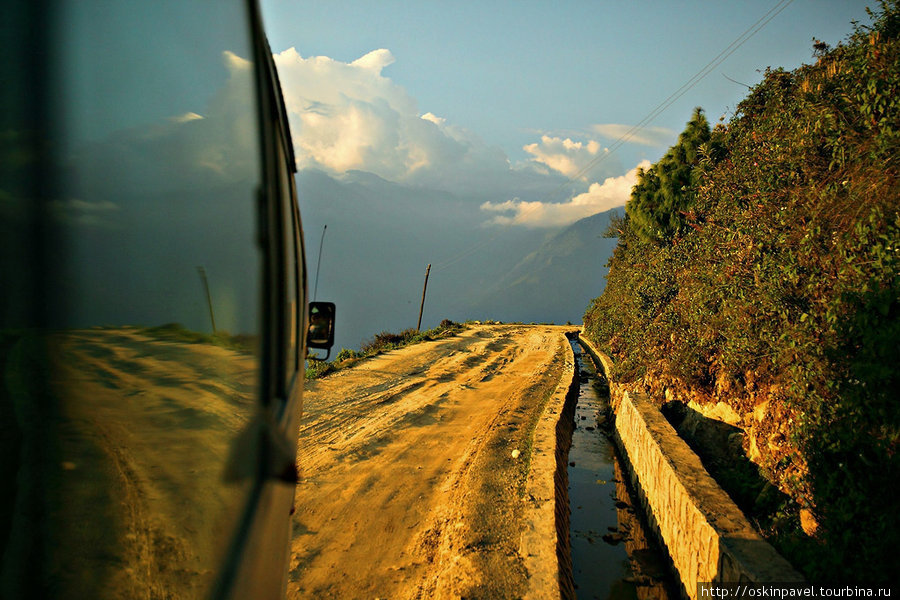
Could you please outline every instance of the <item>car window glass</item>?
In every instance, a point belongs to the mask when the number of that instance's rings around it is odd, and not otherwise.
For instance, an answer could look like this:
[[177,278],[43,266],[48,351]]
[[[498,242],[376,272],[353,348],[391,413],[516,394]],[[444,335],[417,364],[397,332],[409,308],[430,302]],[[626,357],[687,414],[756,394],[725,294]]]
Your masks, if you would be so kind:
[[7,327],[0,337],[0,354],[4,448],[16,484],[4,488],[0,503],[10,517],[0,526],[3,584],[0,596],[24,597],[29,575],[49,597],[108,598],[194,598],[206,596],[248,496],[249,477],[226,477],[234,438],[255,414],[258,391],[259,306],[261,259],[256,243],[256,192],[260,173],[255,93],[246,10],[243,2],[79,2],[61,2],[51,53],[52,122],[47,142],[53,159],[46,173],[53,189],[42,214],[46,221],[39,285],[9,291],[20,296],[13,306],[42,303],[49,332]]

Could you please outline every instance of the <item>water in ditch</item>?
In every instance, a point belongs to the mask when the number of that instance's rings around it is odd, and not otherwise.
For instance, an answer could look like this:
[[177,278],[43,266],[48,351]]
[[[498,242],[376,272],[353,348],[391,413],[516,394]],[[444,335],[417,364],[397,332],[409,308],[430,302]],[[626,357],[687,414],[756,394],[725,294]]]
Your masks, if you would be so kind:
[[634,495],[617,451],[609,436],[611,432],[606,422],[609,398],[608,389],[602,373],[598,374],[590,357],[582,352],[578,341],[572,341],[579,378],[579,393],[575,410],[573,435],[568,457],[568,491],[570,511],[570,539],[573,577],[576,597],[580,599],[608,599],[675,600],[679,598],[675,581],[670,570],[670,559],[648,535],[645,518],[641,513],[640,503]]

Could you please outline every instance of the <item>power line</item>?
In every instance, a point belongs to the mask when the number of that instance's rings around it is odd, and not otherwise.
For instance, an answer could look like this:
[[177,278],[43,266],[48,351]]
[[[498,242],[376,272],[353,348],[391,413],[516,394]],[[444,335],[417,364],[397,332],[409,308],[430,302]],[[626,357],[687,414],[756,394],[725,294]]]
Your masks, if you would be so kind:
[[494,235],[446,259],[440,263],[434,265],[435,270],[442,270],[449,267],[470,256],[494,240],[497,236],[496,232]]
[[[474,254],[481,249],[496,240],[499,234],[495,232],[493,235],[468,248],[461,251],[434,265],[434,270],[442,270],[447,268]],[[526,206],[520,214],[524,215],[537,209],[533,202],[531,206]]]
[[703,79],[720,64],[763,28],[794,0],[780,0],[777,4],[749,27],[708,63],[680,87],[658,105],[645,117],[614,142],[608,152],[596,158],[570,178],[566,185],[582,177],[635,135]]
[[651,112],[614,142],[607,151],[594,159],[568,179],[560,188],[566,187],[584,176],[599,165],[610,155],[645,127],[704,78],[785,9],[794,0],[780,0],[777,4],[750,26],[715,57],[680,87],[654,108]]
[[[609,156],[647,126],[657,117],[703,79],[793,2],[793,0],[779,0],[772,8],[750,26],[688,80],[661,102],[646,116],[622,135],[602,154],[595,158],[560,185],[555,194],[586,175],[600,164]],[[497,233],[489,238],[446,259],[435,265],[435,270],[447,268],[468,257],[496,239]],[[525,211],[535,210],[536,206],[526,206]]]

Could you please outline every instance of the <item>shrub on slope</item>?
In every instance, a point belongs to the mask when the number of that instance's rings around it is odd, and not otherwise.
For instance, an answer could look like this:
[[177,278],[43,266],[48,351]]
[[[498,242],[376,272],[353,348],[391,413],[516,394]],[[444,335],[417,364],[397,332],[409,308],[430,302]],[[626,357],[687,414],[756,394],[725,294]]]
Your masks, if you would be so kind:
[[[900,518],[896,498],[900,474],[900,178],[900,2],[883,2],[871,28],[858,26],[846,42],[831,50],[817,44],[817,62],[792,72],[771,69],[740,105],[728,126],[718,125],[700,149],[688,190],[692,202],[677,209],[686,226],[665,240],[650,240],[628,216],[615,225],[619,239],[603,296],[594,300],[584,318],[588,334],[615,357],[619,381],[679,380],[695,391],[729,403],[743,416],[767,402],[769,425],[758,459],[768,477],[813,515],[819,526],[806,574],[819,580],[880,581],[897,570]],[[783,536],[782,549],[790,548],[790,536]]]

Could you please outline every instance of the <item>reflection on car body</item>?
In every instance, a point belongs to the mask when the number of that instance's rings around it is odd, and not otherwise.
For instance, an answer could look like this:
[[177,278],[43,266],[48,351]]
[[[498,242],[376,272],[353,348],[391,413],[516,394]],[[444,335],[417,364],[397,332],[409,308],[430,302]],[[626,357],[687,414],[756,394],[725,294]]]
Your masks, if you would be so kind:
[[[208,0],[146,4],[15,1],[5,17],[2,110],[3,161],[0,170],[0,276],[5,285],[0,304],[0,501],[0,598],[275,598],[283,594],[295,468],[296,441],[309,322],[302,229],[294,185],[294,158],[276,74],[254,2]],[[333,343],[334,305],[314,303],[319,335],[308,345],[327,349]]]

